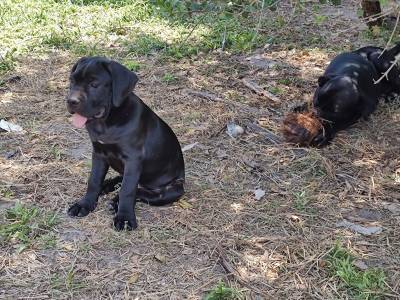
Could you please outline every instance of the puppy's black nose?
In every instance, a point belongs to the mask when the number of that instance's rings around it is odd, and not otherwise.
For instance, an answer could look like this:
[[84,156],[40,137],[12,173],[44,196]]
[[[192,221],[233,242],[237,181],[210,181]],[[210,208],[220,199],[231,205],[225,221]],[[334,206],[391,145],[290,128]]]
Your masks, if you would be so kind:
[[77,106],[80,102],[80,100],[79,99],[74,97],[71,97],[67,99],[67,103],[72,106]]

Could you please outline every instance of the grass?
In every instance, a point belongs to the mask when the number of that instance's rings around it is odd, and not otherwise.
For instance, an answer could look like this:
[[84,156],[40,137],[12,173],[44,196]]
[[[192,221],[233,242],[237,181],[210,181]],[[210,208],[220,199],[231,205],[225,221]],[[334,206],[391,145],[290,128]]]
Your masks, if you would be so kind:
[[[58,223],[57,215],[54,213],[49,213],[40,209],[21,204],[17,202],[14,207],[10,208],[5,212],[4,221],[0,225],[0,238],[1,243],[10,243],[17,246],[17,252],[20,252],[32,245],[35,241],[39,241],[43,245],[47,247],[54,244],[54,236],[44,236],[51,233],[51,231]],[[37,239],[41,237],[41,241]]]
[[[0,64],[0,73],[12,69],[14,61],[13,54],[17,56],[33,52],[38,54],[59,50],[68,51],[77,56],[98,54],[122,58],[129,56],[144,56],[159,53],[164,57],[177,59],[220,48],[234,52],[248,51],[262,45],[267,38],[267,34],[256,31],[257,15],[261,10],[260,3],[246,4],[245,10],[234,1],[230,4],[222,2],[208,2],[197,7],[189,5],[189,1],[176,1],[166,0],[148,1],[144,0],[132,1],[78,1],[56,0],[45,1],[35,0],[23,0],[19,1],[5,0],[0,5],[0,48],[3,59]],[[263,20],[261,25],[267,25],[268,20]],[[193,14],[200,9],[202,13]]]
[[353,263],[355,259],[350,252],[339,244],[337,244],[328,255],[328,260],[329,266],[335,277],[339,278],[343,287],[347,289],[352,299],[366,300],[379,299],[383,299],[383,295],[386,289],[386,276],[382,269],[377,269],[357,270]]
[[3,198],[10,199],[14,194],[14,193],[10,188],[6,187],[0,187],[0,196],[5,197]]
[[238,300],[243,299],[243,296],[241,292],[233,288],[229,287],[226,286],[224,282],[219,282],[217,286],[212,289],[204,298],[204,300]]
[[294,193],[295,200],[294,203],[294,207],[299,211],[305,211],[308,207],[308,205],[310,201],[309,196],[308,196],[306,191],[304,189],[303,191]]
[[169,73],[165,73],[162,78],[162,81],[168,84],[171,83],[175,83],[178,79],[173,74]]
[[[6,73],[14,68],[15,62],[15,58],[13,54],[14,53],[13,49],[12,49],[8,51],[3,55],[2,56],[0,52],[0,75]],[[0,84],[1,86],[1,82]]]

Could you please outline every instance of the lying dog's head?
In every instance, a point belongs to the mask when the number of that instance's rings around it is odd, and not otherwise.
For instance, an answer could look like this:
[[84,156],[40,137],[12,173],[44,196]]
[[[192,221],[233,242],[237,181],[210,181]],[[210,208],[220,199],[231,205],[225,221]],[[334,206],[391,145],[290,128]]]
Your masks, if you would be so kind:
[[354,111],[359,105],[358,101],[357,88],[351,78],[346,76],[336,76],[324,75],[318,78],[318,87],[315,92],[313,100],[313,107],[318,117],[327,121],[338,122],[344,119],[351,118]]
[[112,107],[119,107],[133,90],[138,80],[137,76],[119,63],[100,57],[83,57],[72,68],[70,76],[70,88],[67,100],[67,106],[69,113],[73,114],[73,122],[76,127],[83,127],[89,119],[106,119]]

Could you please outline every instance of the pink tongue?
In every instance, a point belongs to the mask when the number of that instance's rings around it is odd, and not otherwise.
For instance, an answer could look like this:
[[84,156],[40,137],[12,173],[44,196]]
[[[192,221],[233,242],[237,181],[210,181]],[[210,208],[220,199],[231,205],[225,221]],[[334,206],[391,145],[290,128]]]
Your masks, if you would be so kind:
[[78,114],[79,113],[74,113],[72,116],[72,122],[73,126],[74,126],[78,128],[83,128],[87,120],[87,118]]

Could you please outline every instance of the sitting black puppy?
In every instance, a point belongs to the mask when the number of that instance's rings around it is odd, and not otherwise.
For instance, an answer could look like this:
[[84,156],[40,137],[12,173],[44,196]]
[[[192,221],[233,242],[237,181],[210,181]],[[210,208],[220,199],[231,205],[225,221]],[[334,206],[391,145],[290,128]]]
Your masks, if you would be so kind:
[[122,184],[119,193],[117,209],[114,219],[115,230],[122,230],[126,227],[129,231],[136,228],[137,224],[134,208],[137,199],[152,205],[164,205],[178,200],[184,194],[184,183],[185,177],[183,156],[177,138],[169,126],[162,120],[138,97],[132,92],[138,80],[137,76],[119,63],[100,57],[86,57],[80,59],[72,68],[70,78],[70,90],[67,99],[67,107],[72,116],[73,124],[77,127],[86,127],[93,145],[92,162],[92,167],[85,196],[69,208],[68,215],[82,217],[95,209],[98,198],[103,189],[102,185],[109,167],[120,173],[122,177],[117,178],[116,182],[122,180]]
[[378,79],[379,75],[376,69],[372,63],[356,53],[343,53],[334,58],[329,65],[322,76],[318,80],[318,86],[315,92],[313,100],[313,107],[318,118],[322,121],[324,129],[313,141],[311,145],[320,147],[329,143],[333,138],[337,132],[346,128],[353,124],[361,118],[366,119],[376,108],[380,96],[383,90],[381,84],[374,84],[374,80]]
[[[400,54],[400,44],[398,44],[390,49],[383,51],[385,49],[378,47],[370,46],[364,47],[354,51],[354,53],[358,54],[365,58],[373,64],[377,71],[381,77],[391,66],[395,60],[397,55]],[[382,95],[387,96],[400,93],[400,68],[395,64],[389,72],[387,76],[382,79],[380,87]]]

